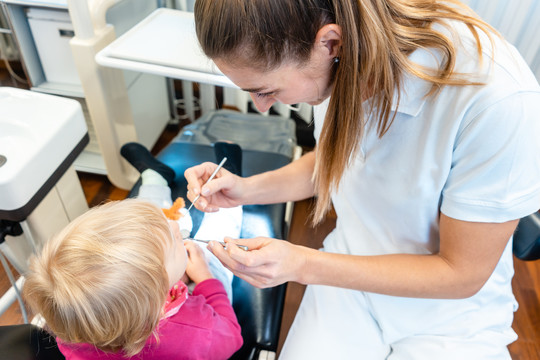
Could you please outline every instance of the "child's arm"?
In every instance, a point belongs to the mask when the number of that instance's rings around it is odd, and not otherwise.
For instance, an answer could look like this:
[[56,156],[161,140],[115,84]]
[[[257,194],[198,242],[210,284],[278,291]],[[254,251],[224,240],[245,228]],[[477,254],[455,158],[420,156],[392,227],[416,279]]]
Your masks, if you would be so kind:
[[204,297],[206,301],[206,307],[210,313],[211,322],[211,347],[209,351],[213,358],[228,358],[241,347],[243,340],[241,334],[241,329],[224,287],[220,281],[214,278],[211,273],[203,251],[199,246],[191,241],[185,241],[184,244],[188,253],[188,264],[186,269],[186,273],[191,280],[196,283],[193,293],[194,296],[200,295]]
[[206,307],[213,313],[212,318],[213,325],[212,326],[211,343],[209,353],[216,358],[228,358],[238,350],[242,346],[243,342],[240,326],[235,313],[225,290],[221,282],[216,279],[210,279],[201,283],[197,284],[193,291],[193,295],[202,295],[206,300]]

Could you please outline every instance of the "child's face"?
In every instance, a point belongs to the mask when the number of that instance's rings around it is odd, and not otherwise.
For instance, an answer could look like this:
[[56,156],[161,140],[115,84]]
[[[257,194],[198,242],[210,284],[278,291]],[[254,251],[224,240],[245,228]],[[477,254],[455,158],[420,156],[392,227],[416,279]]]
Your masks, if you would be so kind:
[[166,268],[169,278],[169,289],[180,280],[185,273],[187,264],[187,253],[185,248],[183,242],[178,223],[175,221],[169,221],[170,228],[174,238],[173,246],[167,252],[165,259],[166,263]]

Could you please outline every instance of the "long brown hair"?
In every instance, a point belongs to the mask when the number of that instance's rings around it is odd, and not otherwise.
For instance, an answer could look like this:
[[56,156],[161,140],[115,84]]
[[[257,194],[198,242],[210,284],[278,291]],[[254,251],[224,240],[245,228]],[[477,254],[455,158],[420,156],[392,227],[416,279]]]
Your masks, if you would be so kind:
[[[295,61],[300,65],[308,61],[318,31],[324,24],[335,23],[342,28],[342,45],[339,52],[339,66],[333,67],[333,86],[329,106],[317,146],[314,182],[318,200],[313,216],[313,223],[320,223],[331,204],[331,193],[338,188],[340,180],[360,144],[366,123],[363,115],[367,110],[376,114],[378,135],[382,137],[393,123],[392,108],[394,93],[400,94],[402,75],[408,73],[433,83],[427,96],[434,95],[442,86],[478,84],[463,75],[454,72],[456,54],[452,41],[431,27],[436,23],[445,26],[445,20],[452,19],[465,23],[477,41],[477,47],[480,58],[482,50],[477,29],[489,34],[496,31],[481,20],[467,7],[456,0],[301,0],[198,0],[195,4],[195,18],[197,35],[203,51],[211,58],[223,60],[232,65],[247,66],[263,70],[275,69],[285,61]],[[436,71],[423,68],[411,62],[407,56],[418,48],[430,48],[440,51],[443,55],[442,63]],[[362,100],[366,95],[366,88],[372,96],[369,109],[364,109]]]

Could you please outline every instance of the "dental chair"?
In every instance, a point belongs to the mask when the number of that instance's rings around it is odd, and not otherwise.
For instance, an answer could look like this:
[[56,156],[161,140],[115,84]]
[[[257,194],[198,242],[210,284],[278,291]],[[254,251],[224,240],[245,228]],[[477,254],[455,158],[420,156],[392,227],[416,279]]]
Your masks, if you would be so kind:
[[[221,110],[205,115],[194,123],[183,128],[182,132],[156,157],[173,169],[177,176],[171,188],[171,198],[182,197],[187,200],[187,183],[183,175],[187,168],[207,161],[216,162],[213,143],[219,140],[232,141],[242,146],[242,175],[247,176],[279,168],[291,162],[298,152],[295,135],[295,124],[293,120],[281,117],[246,114],[230,111]],[[259,289],[254,287],[240,278],[234,277],[232,286],[233,290],[233,307],[241,325],[244,344],[231,358],[237,360],[274,360],[277,349],[286,289],[286,284],[271,288]],[[0,359],[19,360],[55,360],[64,358],[57,348],[54,338],[35,325],[25,324],[10,326],[0,326]],[[269,205],[247,205],[243,207],[243,221],[240,238],[251,238],[259,236],[286,239],[288,230],[287,219],[291,212],[290,205],[282,203]],[[190,212],[193,220],[192,235],[197,232],[204,214],[193,207]],[[141,184],[140,178],[127,196],[136,197]]]
[[[187,183],[183,175],[186,169],[207,161],[216,162],[212,143],[221,140],[232,141],[242,146],[242,176],[249,176],[285,166],[293,160],[296,144],[294,121],[283,117],[246,114],[224,110],[219,110],[205,115],[194,123],[183,128],[183,131],[156,157],[175,170],[176,176],[175,181],[171,188],[171,199],[181,197],[187,200]],[[254,287],[240,278],[234,277],[232,286],[233,292],[233,307],[242,328],[243,346],[231,359],[242,360],[261,359],[272,359],[277,349],[286,288],[286,284],[271,288],[259,289]],[[286,239],[288,228],[286,219],[289,214],[286,203],[267,205],[243,205],[243,220],[240,238],[252,238],[260,236],[282,239]],[[193,222],[192,234],[196,233],[205,214],[194,207],[190,211]],[[128,196],[133,197],[137,195],[141,183],[140,178]]]

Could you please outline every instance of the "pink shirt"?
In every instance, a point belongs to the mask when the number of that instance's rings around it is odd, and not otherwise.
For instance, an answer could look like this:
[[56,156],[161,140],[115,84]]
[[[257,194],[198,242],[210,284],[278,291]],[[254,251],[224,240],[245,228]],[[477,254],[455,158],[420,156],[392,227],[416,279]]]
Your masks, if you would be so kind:
[[[159,326],[159,344],[156,344],[155,338],[151,335],[142,351],[130,359],[228,359],[242,346],[241,328],[237,321],[236,316],[221,282],[215,279],[209,279],[196,285],[193,291],[176,313],[161,320]],[[57,339],[59,348],[67,360],[100,359],[114,360],[127,359],[120,353],[110,354],[97,349],[91,344],[69,344]]]

